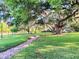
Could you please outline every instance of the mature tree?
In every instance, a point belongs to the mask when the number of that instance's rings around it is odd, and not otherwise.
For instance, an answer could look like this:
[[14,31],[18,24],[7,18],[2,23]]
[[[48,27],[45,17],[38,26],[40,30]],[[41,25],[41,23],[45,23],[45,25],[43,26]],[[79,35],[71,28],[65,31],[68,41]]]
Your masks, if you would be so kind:
[[[78,13],[78,10],[79,0],[50,0],[46,1],[44,0],[40,0],[40,3],[39,0],[6,0],[6,4],[7,4],[11,12],[11,16],[12,14],[16,19],[18,23],[19,20],[19,23],[17,24],[22,25],[24,24],[26,26],[27,25],[29,20],[35,21],[34,24],[43,24],[41,25],[45,24],[52,23],[48,21],[52,20],[53,21],[52,24],[53,22],[52,28],[52,30],[53,28],[56,34],[60,34],[62,29],[65,25],[64,23],[68,20],[71,20],[69,19],[73,17],[71,16],[74,16],[77,11]],[[29,33],[29,28],[30,24],[28,27],[28,31]],[[31,25],[32,27],[32,24]]]
[[[29,19],[30,21],[30,12],[34,6],[35,6],[38,1],[34,0],[5,0],[5,4],[9,6],[8,7],[10,10],[10,14],[15,17],[16,21],[14,22],[18,24],[17,25],[19,26],[24,25],[25,29],[26,28],[26,24],[27,26]],[[29,25],[27,30],[28,30],[29,33]],[[17,22],[18,22],[19,23],[17,23]]]

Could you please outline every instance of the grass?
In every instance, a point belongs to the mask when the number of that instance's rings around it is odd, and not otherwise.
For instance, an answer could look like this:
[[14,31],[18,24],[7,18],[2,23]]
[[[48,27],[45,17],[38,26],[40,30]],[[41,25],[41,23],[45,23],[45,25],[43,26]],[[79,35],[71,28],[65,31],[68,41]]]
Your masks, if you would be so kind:
[[44,35],[40,34],[41,38],[39,38],[39,40],[34,41],[29,47],[24,49],[20,52],[11,58],[12,59],[79,59],[79,33],[68,33],[70,34],[66,34],[62,36],[55,36],[51,35],[47,36],[47,34],[45,35],[46,34],[42,34]]
[[2,52],[13,47],[18,45],[26,41],[28,37],[28,35],[24,34],[15,35],[17,34],[13,35],[4,35],[2,39],[0,39],[0,52]]

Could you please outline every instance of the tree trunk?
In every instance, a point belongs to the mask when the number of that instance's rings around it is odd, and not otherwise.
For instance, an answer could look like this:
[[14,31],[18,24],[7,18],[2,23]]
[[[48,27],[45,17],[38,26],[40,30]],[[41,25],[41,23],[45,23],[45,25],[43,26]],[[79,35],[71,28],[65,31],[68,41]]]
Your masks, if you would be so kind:
[[62,32],[62,27],[64,27],[63,23],[62,25],[60,24],[55,24],[54,29],[55,34],[61,34]]
[[61,34],[62,32],[61,33],[62,29],[63,28],[55,27],[55,28],[55,34]]

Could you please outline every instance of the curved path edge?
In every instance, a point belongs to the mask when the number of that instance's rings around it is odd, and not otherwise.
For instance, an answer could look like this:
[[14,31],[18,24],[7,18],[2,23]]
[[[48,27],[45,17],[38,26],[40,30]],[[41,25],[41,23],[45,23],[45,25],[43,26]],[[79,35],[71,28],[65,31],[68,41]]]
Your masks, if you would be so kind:
[[25,42],[15,47],[8,50],[4,52],[1,52],[0,55],[0,59],[9,59],[17,53],[21,51],[23,49],[28,47],[30,43],[31,44],[34,40],[38,39],[38,36],[34,36],[30,38],[28,38],[30,39],[26,41],[28,42]]

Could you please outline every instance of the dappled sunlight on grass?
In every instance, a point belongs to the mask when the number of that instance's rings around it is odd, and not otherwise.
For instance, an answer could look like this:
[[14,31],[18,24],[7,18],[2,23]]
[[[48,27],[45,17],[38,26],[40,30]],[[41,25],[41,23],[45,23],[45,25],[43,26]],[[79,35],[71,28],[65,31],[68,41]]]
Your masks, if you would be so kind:
[[47,46],[42,48],[37,48],[36,51],[43,52],[51,52],[51,49],[53,52],[54,48],[54,47],[50,45],[51,46]]
[[78,45],[74,43],[64,43],[66,48],[67,47],[79,48],[79,45]]
[[12,59],[16,59],[20,57],[19,56],[17,57],[18,54],[22,54],[20,58],[21,59],[25,59],[22,57],[26,57],[26,59],[79,59],[79,35],[73,34],[75,33],[71,33],[67,34],[66,32],[66,34],[62,36],[58,36],[48,35],[48,36],[45,34],[42,35],[41,33],[41,37],[37,40],[33,42],[30,46],[19,53],[15,55]]
[[79,46],[73,43],[65,43],[65,45],[61,46],[62,45],[59,46],[49,45],[39,48],[36,49],[37,51],[42,52],[49,52],[61,49],[65,49],[66,51],[66,49],[71,50],[69,49],[79,48]]
[[35,44],[31,44],[28,46],[35,46]]
[[[56,59],[75,59],[76,58],[77,59],[79,56],[79,48],[75,48],[75,46],[71,47],[70,45],[69,47],[63,46],[65,47],[59,46],[47,46],[47,48],[43,47],[35,51],[38,51],[41,55],[44,54],[42,55],[49,59],[50,58],[50,59],[54,58],[54,59],[58,58]],[[71,45],[73,44],[68,44]],[[53,57],[51,58],[49,57]]]

